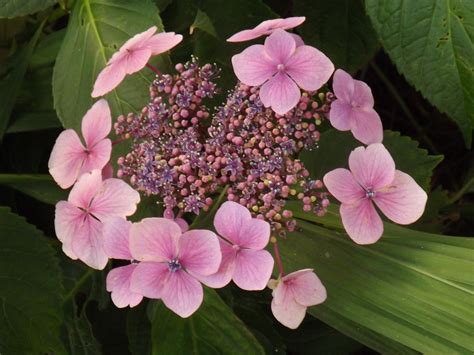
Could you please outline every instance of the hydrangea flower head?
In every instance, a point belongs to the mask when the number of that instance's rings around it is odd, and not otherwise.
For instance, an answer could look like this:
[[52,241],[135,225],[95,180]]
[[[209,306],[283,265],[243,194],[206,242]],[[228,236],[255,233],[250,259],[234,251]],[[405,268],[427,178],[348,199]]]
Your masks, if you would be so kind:
[[71,190],[67,201],[57,202],[55,214],[55,228],[58,239],[62,242],[64,253],[73,259],[80,259],[90,267],[101,270],[107,265],[108,257],[104,250],[102,229],[104,221],[115,216],[124,218],[133,214],[136,210],[136,206],[140,200],[139,194],[123,181],[118,179],[109,179],[102,181],[101,170],[93,170],[92,172],[83,174]]
[[125,76],[140,71],[147,63],[152,56],[166,52],[178,44],[182,40],[182,36],[173,32],[163,32],[155,34],[157,27],[153,26],[144,32],[137,34],[126,42],[111,58],[104,69],[100,72],[94,85],[92,97],[97,97],[102,96],[116,88],[121,83]]
[[334,94],[337,98],[331,105],[331,109],[329,113],[329,118],[332,125],[337,129],[343,131],[351,130],[355,138],[365,144],[380,143],[383,139],[383,129],[381,120],[377,112],[373,109],[374,101],[370,87],[365,83],[361,81],[353,79],[349,74],[339,68],[334,74],[333,85]]
[[358,244],[371,244],[376,242],[381,236],[383,232],[383,223],[375,208],[373,203],[393,222],[404,225],[413,223],[423,214],[427,199],[427,193],[407,174],[395,169],[395,163],[386,148],[380,143],[370,144],[367,148],[359,147],[352,151],[349,157],[349,164],[350,170],[339,168],[327,173],[323,179],[326,186],[331,194],[341,202],[340,213],[344,227],[350,237]]
[[62,132],[58,137],[54,146],[48,163],[49,171],[52,176],[59,186],[65,189],[72,186],[80,175],[95,169],[101,169],[105,167],[110,158],[112,147],[110,139],[106,138],[111,130],[111,113],[107,101],[102,99],[98,101],[91,107],[83,118],[82,123],[82,133],[85,143],[85,147],[82,143],[77,133],[72,129],[68,129]]
[[226,40],[229,42],[240,42],[252,40],[264,36],[269,35],[279,28],[284,30],[291,29],[300,25],[305,21],[306,17],[290,17],[282,19],[283,18],[268,20],[262,22],[254,28],[241,31],[233,35]]
[[300,88],[309,91],[314,91],[322,87],[330,77],[334,69],[332,62],[321,52],[314,47],[303,45],[297,47],[295,40],[290,34],[281,29],[277,29],[266,39],[264,45],[254,45],[247,48],[243,52],[232,57],[232,62],[235,74],[242,83],[251,86],[261,86],[259,95],[264,107],[271,107],[276,113],[283,115],[296,106],[301,96]]
[[273,298],[271,305],[272,313],[279,322],[288,328],[295,329],[301,324],[305,316],[307,307],[317,305],[324,302],[327,296],[325,287],[321,282],[312,269],[304,269],[289,274],[276,281],[276,286],[274,286],[275,282],[269,284],[274,287],[272,294]]

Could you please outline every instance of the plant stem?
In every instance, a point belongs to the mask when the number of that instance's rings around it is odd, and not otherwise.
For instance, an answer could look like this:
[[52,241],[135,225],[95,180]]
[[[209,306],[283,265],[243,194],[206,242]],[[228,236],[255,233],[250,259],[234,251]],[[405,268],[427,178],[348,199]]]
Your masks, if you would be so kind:
[[279,271],[279,276],[282,277],[285,275],[283,265],[280,254],[278,244],[275,237],[274,241],[272,240],[274,246],[274,250],[275,258]]
[[161,75],[161,72],[154,66],[148,63],[147,62],[146,67],[150,69],[158,75]]
[[463,197],[463,196],[471,186],[472,185],[474,185],[474,178],[472,178],[459,190],[448,200],[448,204],[451,204]]
[[78,281],[68,294],[64,297],[63,302],[64,303],[68,302],[71,298],[72,299],[77,292],[92,275],[93,275],[94,271],[93,269],[88,269]]

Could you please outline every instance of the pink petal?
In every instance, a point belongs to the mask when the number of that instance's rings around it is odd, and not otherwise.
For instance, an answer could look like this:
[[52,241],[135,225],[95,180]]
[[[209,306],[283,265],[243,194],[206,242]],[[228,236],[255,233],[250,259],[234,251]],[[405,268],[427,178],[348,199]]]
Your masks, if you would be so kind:
[[95,197],[90,206],[90,210],[93,215],[102,221],[113,216],[124,217],[132,215],[136,211],[137,205],[140,201],[140,197],[139,193],[126,183],[123,180],[112,178],[103,181],[102,187]]
[[52,176],[61,188],[66,189],[73,185],[77,179],[83,163],[86,156],[85,149],[80,140],[76,132],[71,129],[69,129],[62,132],[58,137],[54,146],[48,163],[49,171]]
[[192,230],[182,234],[178,241],[179,255],[179,260],[183,267],[191,272],[206,276],[210,275],[218,271],[221,260],[221,254],[219,242],[217,236],[212,232],[208,230]]
[[96,144],[102,140],[107,137],[111,130],[111,121],[112,121],[110,109],[108,104],[105,99],[101,99],[94,104],[86,113],[82,120],[82,134],[89,150],[93,148]]
[[81,175],[69,194],[68,201],[74,205],[83,209],[89,209],[91,202],[96,195],[102,187],[102,178],[100,170],[93,170],[93,171],[85,173]]
[[351,129],[354,137],[363,143],[368,145],[374,143],[381,143],[383,139],[383,128],[381,120],[379,116],[375,110],[371,108],[365,109],[359,108],[361,109],[352,109],[351,122]]
[[424,211],[427,200],[427,194],[415,181],[412,177],[405,173],[397,170],[395,172],[395,177],[392,183],[384,188],[376,191],[375,202],[382,212],[390,219],[396,223],[405,225],[413,223],[421,217]]
[[272,75],[276,72],[276,68],[272,61],[268,56],[263,45],[254,45],[247,48],[242,52],[232,57],[232,63],[235,74],[240,81],[246,85],[255,86],[260,85],[272,77]]
[[185,219],[181,218],[177,218],[173,220],[180,226],[181,230],[183,233],[189,230],[189,226]]
[[129,239],[129,231],[132,223],[122,218],[118,217],[114,217],[104,222],[103,227],[103,243],[105,252],[110,258],[128,260],[132,260],[133,258],[130,252]]
[[111,166],[110,162],[103,167],[102,172],[102,179],[105,180],[113,177],[113,173],[114,173],[112,165]]
[[170,275],[168,267],[166,263],[146,262],[140,262],[136,267],[131,276],[130,285],[130,289],[132,292],[140,294],[148,298],[157,299],[162,297],[164,286]]
[[252,40],[262,36],[263,35],[262,31],[251,29],[249,30],[244,30],[237,33],[236,33],[227,39],[227,42],[240,42]]
[[[280,282],[276,290],[273,291],[274,297],[271,304],[271,309],[273,314],[278,321],[285,326],[291,329],[296,329],[302,322],[305,316],[307,307],[301,305],[296,302],[293,298],[291,293],[287,290],[282,282]],[[277,298],[275,295],[278,293],[280,294],[281,302],[276,302]]]
[[149,39],[146,43],[147,47],[152,51],[152,55],[157,55],[165,52],[171,49],[181,42],[183,38],[183,36],[179,34],[175,34],[174,32],[163,32],[155,35]]
[[106,280],[106,287],[108,292],[111,292],[111,297],[114,304],[119,308],[123,308],[128,306],[133,307],[139,304],[143,298],[143,295],[133,292],[130,288],[131,276],[135,269],[138,264],[131,264],[126,266],[114,268],[108,274]]
[[298,47],[293,55],[288,60],[285,65],[287,74],[303,89],[309,91],[314,91],[322,87],[330,78],[334,70],[334,66],[328,57],[314,47],[303,45]]
[[96,144],[86,154],[83,165],[81,169],[80,174],[86,173],[95,169],[103,169],[110,160],[111,153],[112,149],[112,142],[108,139],[103,139]]
[[124,67],[126,74],[132,74],[137,72],[144,68],[147,63],[151,57],[152,53],[150,49],[146,47],[142,48],[139,48],[131,50],[126,57],[126,63]]
[[146,47],[149,40],[150,40],[157,30],[157,26],[153,26],[151,27],[145,31],[137,34],[125,42],[119,50],[119,52],[126,52],[124,53],[134,50],[144,48]]
[[233,279],[237,286],[245,290],[261,290],[265,288],[271,276],[273,269],[274,262],[273,258],[269,252],[265,250],[258,250],[242,249],[237,252],[235,260],[235,268],[233,276]]
[[260,90],[260,98],[265,107],[271,107],[277,114],[283,115],[295,107],[299,101],[301,94],[300,90],[294,81],[289,77],[286,74],[278,73],[271,79],[264,84],[263,85]]
[[381,143],[376,143],[368,146],[367,148],[359,147],[352,151],[349,157],[349,167],[356,181],[366,189],[379,189],[389,184],[393,181],[395,173],[395,164],[393,159],[385,147]]
[[353,104],[361,108],[373,108],[374,104],[374,99],[370,88],[365,82],[358,80],[354,80],[354,90],[353,94],[352,99]]
[[122,82],[126,75],[125,65],[127,61],[121,60],[116,62],[105,67],[99,74],[95,82],[91,96],[94,98],[102,96],[108,93],[113,90]]
[[327,188],[330,193],[338,200],[343,203],[352,203],[360,199],[365,198],[365,192],[355,180],[352,174],[348,169],[338,168],[327,173],[323,178],[324,184]]
[[264,46],[267,55],[271,60],[271,61],[277,65],[280,64],[286,64],[290,57],[294,54],[296,47],[295,41],[291,35],[287,32],[281,29],[276,29],[270,36],[266,38]]
[[235,34],[226,40],[229,42],[239,42],[251,40],[259,37],[265,35],[269,35],[274,31],[279,28],[284,29],[290,29],[298,26],[305,21],[305,17],[292,17],[284,19],[276,19],[268,20],[264,21],[257,26],[253,29],[241,31]]
[[138,223],[131,224],[130,233],[130,251],[134,259],[142,261],[146,261],[167,262],[174,259],[178,254],[178,240],[181,235],[181,228],[174,222],[165,218],[146,218]]
[[350,238],[358,244],[362,245],[375,243],[382,235],[383,231],[383,224],[372,203],[369,199],[365,198],[353,204],[341,204],[340,209],[340,213],[343,225]]
[[235,202],[227,201],[218,210],[214,219],[214,226],[219,234],[233,243],[241,247],[253,249],[262,249],[268,244],[270,235],[270,226],[267,222],[253,218],[247,208]]
[[162,299],[165,305],[171,310],[183,318],[186,318],[193,314],[199,307],[203,300],[203,289],[201,283],[183,270],[170,273],[170,276],[163,289]]
[[62,247],[65,254],[72,259],[77,259],[77,255],[72,251],[72,240],[76,233],[76,229],[80,226],[84,219],[85,213],[77,207],[66,201],[60,201],[56,204],[55,213],[55,229],[57,238],[62,242]]
[[236,251],[231,245],[224,241],[220,240],[219,239],[222,256],[221,263],[217,272],[209,276],[193,275],[197,278],[203,283],[208,286],[214,288],[220,288],[226,286],[231,280],[234,272],[235,264]]
[[104,269],[108,262],[108,258],[103,248],[102,235],[102,223],[89,215],[88,215],[78,227],[72,241],[72,249],[79,259],[89,266],[95,269],[100,270]]
[[316,305],[321,303],[325,301],[327,297],[326,290],[324,286],[314,272],[304,272],[306,273],[301,273],[294,278],[288,281],[290,290],[293,294],[295,301],[302,305],[307,307]]
[[305,45],[304,41],[303,40],[299,35],[292,33],[289,34],[293,37],[293,38],[295,42],[297,48],[298,47]]
[[335,101],[331,103],[329,114],[329,118],[332,126],[338,130],[343,131],[347,131],[351,129],[351,117],[353,109],[351,105],[345,102],[340,99],[336,99]]
[[270,34],[277,29],[282,28],[283,24],[284,24],[284,20],[280,18],[276,18],[276,19],[265,20],[255,27],[253,30],[260,33],[260,35],[268,35]]
[[337,69],[334,74],[333,79],[333,91],[337,98],[348,104],[351,104],[353,95],[355,88],[355,82],[351,76],[348,73],[341,69]]

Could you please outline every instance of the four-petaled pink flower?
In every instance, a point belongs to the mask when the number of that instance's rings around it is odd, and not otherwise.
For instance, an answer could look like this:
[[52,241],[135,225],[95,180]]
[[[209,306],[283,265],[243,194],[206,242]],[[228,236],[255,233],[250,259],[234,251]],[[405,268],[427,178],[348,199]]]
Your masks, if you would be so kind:
[[232,280],[241,288],[245,290],[261,290],[265,288],[270,278],[273,269],[274,261],[270,253],[263,249],[268,244],[270,236],[270,226],[268,222],[259,219],[253,218],[247,208],[235,202],[229,201],[223,204],[216,213],[214,221],[214,225],[218,234],[224,238],[219,240],[222,254],[222,262],[217,273],[201,279],[202,282],[211,287],[218,288],[225,286]]
[[329,116],[332,126],[339,130],[344,131],[351,130],[355,138],[365,144],[380,143],[383,139],[383,128],[381,120],[377,112],[373,109],[374,101],[370,87],[365,83],[361,81],[353,79],[349,74],[339,68],[335,73],[333,79],[333,87],[334,93],[337,98],[331,105]]
[[275,30],[280,29],[286,30],[287,29],[291,29],[300,25],[305,21],[306,17],[291,17],[289,18],[281,18],[263,21],[258,25],[255,28],[241,31],[233,35],[226,40],[229,42],[240,42],[252,40],[260,37],[272,34]]
[[[327,296],[325,287],[313,271],[313,269],[304,269],[289,274],[276,281],[272,279],[276,285],[272,291],[273,299],[271,305],[272,312],[276,319],[285,326],[292,329],[296,329],[301,323],[305,316],[307,307],[317,305],[325,301]],[[268,286],[273,286],[271,281]]]
[[278,29],[265,39],[265,45],[254,45],[247,48],[243,52],[232,57],[232,62],[235,74],[242,83],[251,86],[261,86],[259,94],[261,100],[265,107],[271,107],[276,113],[283,115],[296,106],[301,96],[300,88],[309,91],[315,91],[325,84],[332,74],[334,67],[332,63],[322,52],[311,46],[303,45],[297,47],[294,38],[284,30]]
[[130,251],[135,260],[141,261],[136,267],[131,279],[131,290],[149,298],[161,298],[167,307],[183,318],[190,316],[198,309],[203,300],[203,289],[201,283],[197,280],[201,277],[213,274],[218,270],[221,260],[221,254],[217,237],[213,232],[206,230],[193,230],[182,233],[179,225],[171,220],[164,218],[146,218],[130,227]]
[[102,232],[103,222],[112,217],[120,217],[124,218],[133,214],[140,199],[139,194],[123,181],[118,179],[109,179],[102,181],[101,170],[93,170],[92,172],[81,175],[69,194],[68,201],[61,201],[56,204],[55,219],[55,228],[58,239],[62,242],[63,251],[72,259],[79,259],[91,267],[100,270],[106,266],[108,259],[103,247]]
[[158,27],[154,26],[146,31],[138,34],[127,41],[111,58],[108,62],[106,67],[100,72],[94,86],[92,97],[99,97],[115,89],[121,82],[127,74],[132,74],[141,70],[147,63],[152,56],[166,52],[181,42],[183,36],[172,32],[163,32],[155,34]]
[[350,170],[340,168],[327,173],[323,179],[326,186],[331,194],[341,202],[340,213],[344,227],[350,237],[358,244],[368,244],[375,243],[381,236],[383,232],[383,223],[372,202],[391,220],[399,224],[410,224],[420,218],[423,213],[427,199],[427,194],[410,176],[405,173],[395,169],[395,163],[386,148],[380,143],[370,144],[367,148],[359,147],[352,151],[349,157],[349,164]]
[[95,103],[82,119],[82,133],[85,143],[85,148],[77,133],[72,129],[68,129],[62,132],[58,137],[54,146],[48,163],[49,171],[52,176],[59,186],[65,189],[73,185],[79,176],[86,172],[96,169],[101,169],[105,167],[110,158],[112,147],[110,139],[106,138],[111,130],[111,113],[107,101],[102,99]]
[[[131,222],[119,217],[115,217],[106,221],[103,226],[103,244],[106,255],[110,258],[132,261],[133,257],[131,256],[129,244],[129,231],[132,224]],[[141,294],[133,292],[130,287],[131,276],[138,264],[132,262],[128,265],[114,268],[108,274],[106,280],[106,287],[107,291],[111,292],[111,297],[113,302],[117,307],[122,308],[129,306],[133,307],[139,304],[143,298]]]

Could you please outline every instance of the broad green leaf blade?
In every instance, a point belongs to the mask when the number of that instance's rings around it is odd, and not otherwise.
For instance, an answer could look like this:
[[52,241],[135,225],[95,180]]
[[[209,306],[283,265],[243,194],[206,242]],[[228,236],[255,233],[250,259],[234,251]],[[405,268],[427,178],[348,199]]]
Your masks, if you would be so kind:
[[[72,12],[67,31],[56,61],[53,77],[53,88],[54,104],[59,117],[64,127],[78,130],[83,116],[92,105],[93,101],[91,94],[93,86],[99,72],[105,67],[106,63],[113,53],[127,40],[136,34],[144,31],[152,26],[157,26],[160,32],[163,29],[157,7],[149,0],[86,0],[77,2]],[[155,74],[146,68],[140,72],[128,76],[120,86],[106,96],[111,107],[114,116],[131,112],[138,112],[146,103],[149,98],[149,91],[148,87]],[[167,62],[167,55],[160,55],[158,67],[162,68]]]
[[467,146],[471,145],[472,132],[474,125],[474,2],[459,0],[420,0],[414,1],[392,0],[366,0],[366,9],[385,49],[401,73],[433,104],[441,111],[447,113],[459,126],[463,134]]
[[159,354],[233,354],[264,354],[263,348],[242,322],[222,300],[214,290],[205,288],[204,301],[199,310],[189,318],[184,319],[176,315],[165,307],[163,303],[156,302],[152,317],[152,354]]
[[35,174],[0,174],[0,185],[7,186],[19,191],[40,201],[49,204],[56,204],[58,201],[67,199],[67,191],[61,189],[49,175]]
[[[428,155],[427,151],[418,147],[419,143],[406,136],[401,136],[399,132],[385,130],[383,143],[394,159],[396,164],[396,168],[412,176],[425,190],[429,190],[430,183],[433,170],[442,160],[443,156],[439,155],[435,156]],[[322,133],[318,148],[310,151],[303,151],[300,156],[301,159],[310,172],[312,177],[318,179],[322,179],[325,174],[334,169],[342,167],[347,167],[350,152],[357,147],[364,145],[354,139],[350,132],[342,132],[331,129]]]
[[294,4],[294,16],[306,16],[306,20],[297,30],[303,37],[305,43],[316,47],[327,55],[333,62],[336,68],[341,68],[353,73],[368,62],[375,54],[379,47],[376,34],[366,14],[361,0],[334,0],[330,1],[318,0],[314,1],[296,0]]
[[60,353],[65,352],[59,339],[60,327],[63,320],[61,296],[62,292],[61,275],[58,260],[43,234],[33,226],[29,224],[21,217],[12,213],[6,208],[0,208],[0,310],[0,354],[23,354]]
[[199,29],[205,32],[214,37],[218,38],[217,32],[216,31],[212,22],[206,13],[198,9],[197,12],[196,17],[192,25],[191,24],[189,31],[191,35],[193,33],[195,29]]
[[58,119],[55,111],[46,111],[42,112],[34,112],[24,113],[17,116],[14,120],[8,127],[5,133],[15,133],[36,131],[43,130],[58,128],[62,127]]
[[[328,219],[327,225],[337,229],[332,230],[299,220],[301,231],[281,242],[284,261],[290,271],[312,266],[328,289],[328,299],[323,305],[311,308],[310,312],[338,329],[381,352],[389,352],[382,340],[367,338],[366,329],[391,339],[415,350],[426,353],[466,353],[474,351],[472,336],[474,310],[472,304],[474,293],[474,280],[472,251],[474,239],[442,236],[418,232],[386,223],[384,235],[380,241],[371,246],[357,246],[340,228],[339,218],[333,208],[329,216],[321,218],[295,210],[296,216],[321,223]],[[354,328],[360,325],[364,330],[360,337]]]
[[11,18],[16,17],[23,16],[35,13],[45,9],[55,4],[58,1],[54,0],[2,0],[0,3],[0,18]]

